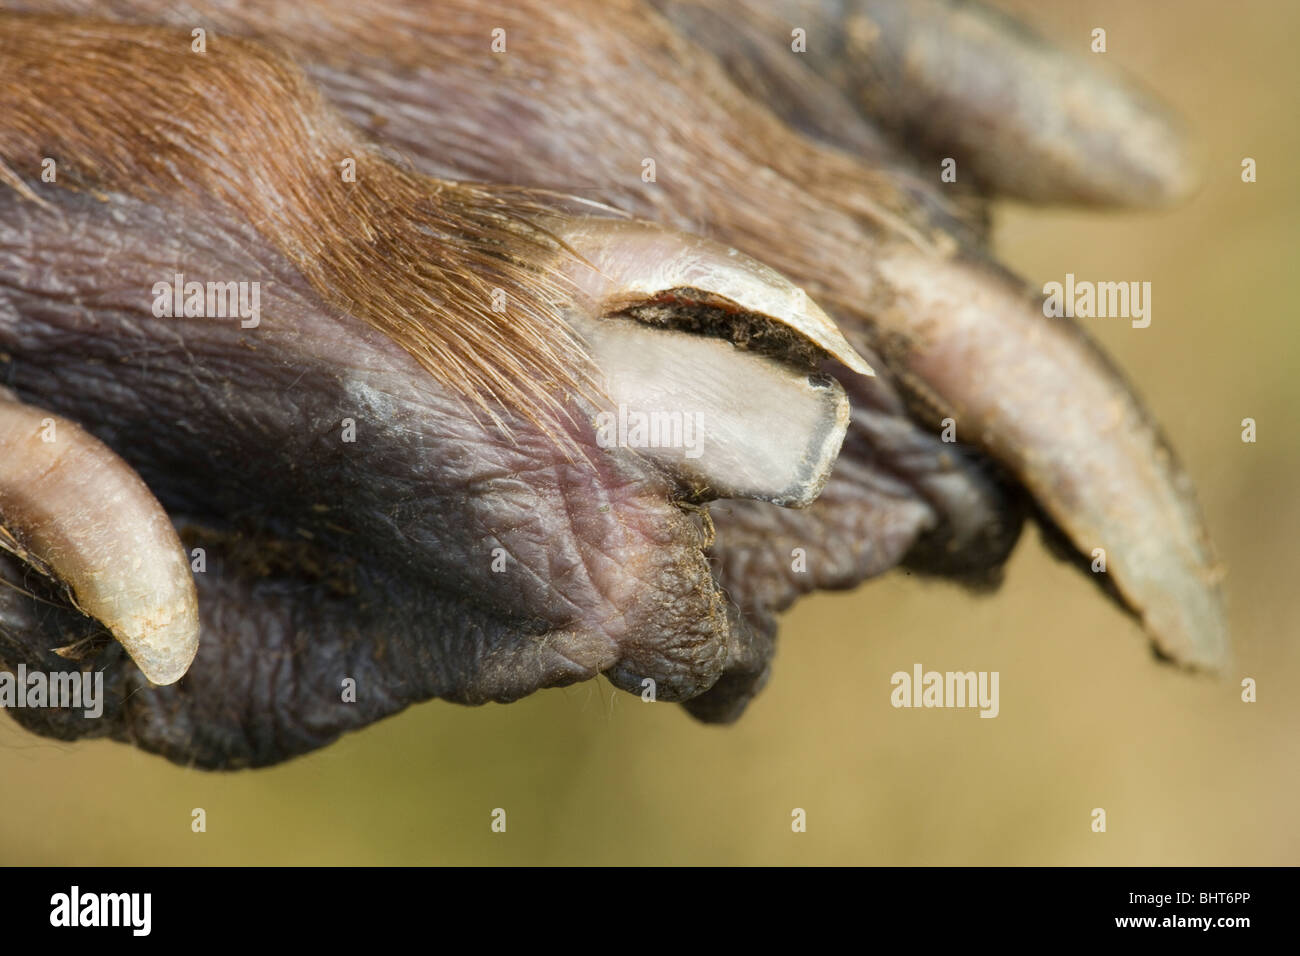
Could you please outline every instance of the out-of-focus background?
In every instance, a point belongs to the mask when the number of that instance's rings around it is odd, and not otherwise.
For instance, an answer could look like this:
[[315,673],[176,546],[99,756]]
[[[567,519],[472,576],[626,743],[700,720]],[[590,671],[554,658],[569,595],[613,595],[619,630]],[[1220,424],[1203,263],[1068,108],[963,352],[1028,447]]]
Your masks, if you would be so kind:
[[[1204,187],[1192,201],[1169,213],[1094,213],[1002,207],[995,238],[1003,260],[1037,285],[1064,276],[1152,281],[1153,324],[1139,331],[1118,320],[1091,320],[1087,325],[1140,387],[1198,486],[1209,526],[1225,561],[1236,662],[1220,682],[1155,664],[1136,624],[1101,599],[1090,580],[1048,557],[1034,530],[1026,534],[996,595],[977,599],[952,586],[894,574],[849,594],[815,596],[787,615],[772,682],[737,726],[706,728],[672,705],[646,705],[600,681],[483,709],[430,702],[281,768],[227,775],[188,771],[114,743],[62,744],[29,736],[0,714],[0,864],[433,863],[1298,864],[1300,775],[1300,499],[1297,494],[1300,312],[1296,305],[1300,69],[1294,55],[1300,7],[1289,2],[1005,0],[1000,4],[1060,45],[1086,52],[1092,27],[1106,28],[1110,60],[1145,81],[1188,119],[1203,148]],[[1001,714],[991,721],[970,710],[895,710],[889,705],[890,675],[920,662],[929,670],[1000,670]],[[1258,183],[1242,184],[1239,165],[1246,155],[1258,161]],[[1258,443],[1242,444],[1240,422],[1258,421]],[[507,833],[489,831],[493,808],[507,810]],[[1257,680],[1258,702],[1241,702],[1241,679]],[[207,810],[207,833],[190,832],[194,807]],[[791,833],[791,810],[807,812],[807,833]],[[1096,806],[1107,811],[1107,832],[1090,829]]]

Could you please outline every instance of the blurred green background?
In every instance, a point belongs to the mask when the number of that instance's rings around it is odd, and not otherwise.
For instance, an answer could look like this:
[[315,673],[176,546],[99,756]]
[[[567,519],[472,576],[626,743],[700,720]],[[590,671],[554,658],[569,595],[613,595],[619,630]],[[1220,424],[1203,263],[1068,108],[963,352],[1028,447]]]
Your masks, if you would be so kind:
[[[227,775],[188,771],[107,741],[70,745],[35,738],[0,717],[0,862],[25,864],[364,863],[1300,864],[1296,807],[1300,789],[1300,607],[1295,580],[1300,532],[1297,347],[1300,336],[1294,289],[1299,189],[1296,176],[1299,6],[1288,2],[1013,2],[999,3],[1061,45],[1085,52],[1092,27],[1107,28],[1110,61],[1145,80],[1188,119],[1203,149],[1204,186],[1193,200],[1168,213],[1097,213],[1001,207],[995,241],[1005,262],[1036,284],[1065,275],[1153,281],[1153,323],[1145,330],[1107,319],[1087,325],[1140,387],[1198,485],[1209,526],[1225,561],[1236,661],[1222,681],[1154,664],[1138,626],[1100,598],[1091,581],[1051,559],[1031,530],[1014,556],[1002,591],[986,599],[896,573],[847,595],[815,596],[787,615],[773,680],[743,719],[730,729],[699,726],[674,705],[648,706],[601,681],[476,710],[430,702],[278,769]],[[932,668],[1000,670],[1001,715],[985,721],[969,710],[894,710],[889,704],[889,675],[918,661]],[[1258,160],[1258,183],[1239,181],[1243,156]],[[1258,444],[1240,442],[1240,420],[1258,420]],[[1243,676],[1258,680],[1258,703],[1239,700]],[[193,807],[207,810],[207,833],[190,832]],[[1107,809],[1107,833],[1090,831],[1093,807]],[[507,833],[490,833],[490,813],[507,809]],[[790,832],[794,807],[808,811],[807,833]]]

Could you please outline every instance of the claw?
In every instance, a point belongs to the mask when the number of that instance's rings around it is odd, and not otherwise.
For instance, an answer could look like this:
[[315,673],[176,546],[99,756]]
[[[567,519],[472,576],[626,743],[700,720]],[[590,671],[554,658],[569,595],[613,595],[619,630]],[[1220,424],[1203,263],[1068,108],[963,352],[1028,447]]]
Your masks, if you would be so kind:
[[730,343],[619,320],[581,325],[595,364],[604,376],[610,402],[596,417],[598,441],[607,448],[624,442],[665,465],[692,487],[695,499],[752,498],[795,508],[810,505],[825,485],[846,434],[850,410],[843,387],[829,376],[801,371],[780,362],[735,348]]
[[696,499],[752,498],[798,508],[812,503],[826,483],[848,427],[849,403],[839,382],[815,370],[819,361],[829,355],[861,375],[875,375],[870,366],[849,344],[828,316],[784,276],[735,250],[648,223],[613,218],[549,224],[570,255],[555,267],[573,281],[579,306],[571,322],[587,343],[595,366],[600,369],[609,401],[595,418],[606,442],[627,436],[629,411],[643,430],[658,423],[672,432],[663,443],[658,428],[643,453],[665,465],[693,488]]
[[922,137],[927,146],[945,156],[959,153],[972,163],[977,178],[995,192],[1032,201],[1135,206],[1163,205],[1185,197],[1197,181],[1184,133],[1151,96],[1130,81],[1050,46],[1023,26],[978,3],[953,3],[948,0],[854,0],[841,35],[847,37],[845,52],[852,60],[839,66],[850,79],[860,105],[908,137]]
[[79,610],[101,622],[122,645],[148,679],[158,685],[172,684],[185,674],[197,651],[199,626],[196,589],[176,533],[165,511],[135,472],[102,443],[71,422],[18,402],[0,389],[0,546],[67,585]]
[[594,315],[608,315],[659,302],[684,303],[713,307],[723,313],[719,323],[730,328],[719,333],[725,336],[743,323],[752,326],[744,332],[751,345],[762,345],[762,339],[774,340],[776,349],[806,352],[809,345],[861,375],[875,375],[871,367],[846,340],[837,325],[802,290],[779,272],[748,256],[707,239],[692,237],[646,222],[611,219],[590,219],[553,226],[557,235],[578,260],[558,265],[590,299]]
[[[736,0],[720,9],[701,0],[652,0],[667,16],[716,53],[740,80],[751,57],[738,52],[762,47],[765,61],[789,63],[789,28],[796,26],[807,30],[808,54],[797,58],[831,85],[836,101],[841,94],[912,151],[934,158],[954,157],[986,191],[1030,201],[1132,206],[1162,205],[1176,201],[1194,189],[1197,178],[1185,134],[1154,98],[1130,80],[1101,68],[1096,62],[1056,49],[1015,21],[981,4],[944,0]],[[775,72],[768,67],[762,96],[794,126],[808,127],[809,109],[803,103],[807,83],[793,66]],[[816,131],[854,152],[872,151],[872,143],[851,123],[830,124],[834,113],[822,105],[813,114]],[[700,29],[702,15],[725,17],[727,29]]]
[[1076,326],[1042,316],[1014,284],[966,262],[939,265],[924,254],[900,247],[876,260],[881,276],[895,293],[895,304],[881,315],[881,322],[899,341],[890,362],[909,389],[937,413],[954,417],[959,437],[979,444],[1013,470],[1049,516],[1084,556],[1104,548],[1107,574],[1126,604],[1140,616],[1161,652],[1185,664],[1215,669],[1226,663],[1227,632],[1218,584],[1221,573],[1207,540],[1189,482],[1129,386]]

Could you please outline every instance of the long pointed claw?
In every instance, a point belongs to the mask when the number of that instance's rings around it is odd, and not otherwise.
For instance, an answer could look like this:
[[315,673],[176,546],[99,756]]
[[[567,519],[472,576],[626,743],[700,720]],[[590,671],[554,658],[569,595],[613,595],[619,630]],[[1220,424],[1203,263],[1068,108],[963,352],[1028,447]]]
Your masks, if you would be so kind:
[[[1101,67],[1099,59],[1066,54],[1001,14],[979,4],[946,0],[777,0],[776,5],[740,0],[770,16],[777,14],[808,31],[807,64],[846,93],[866,113],[909,145],[936,157],[953,157],[990,191],[1031,201],[1150,206],[1175,201],[1195,187],[1196,175],[1184,134],[1154,99],[1134,83]],[[713,47],[735,43],[725,32],[696,38]],[[742,31],[749,16],[734,16]],[[1083,51],[1089,38],[1081,35],[1079,45]]]
[[158,685],[172,684],[185,674],[197,651],[199,626],[196,589],[178,537],[165,511],[135,472],[102,443],[73,423],[17,401],[0,389],[0,545],[67,585],[78,608],[106,626],[149,680]]
[[881,317],[881,325],[899,336],[900,345],[889,360],[908,387],[940,415],[955,417],[958,438],[978,443],[1012,469],[1084,556],[1104,548],[1107,574],[1124,601],[1140,616],[1161,652],[1186,664],[1216,669],[1226,663],[1227,635],[1218,582],[1221,573],[1214,559],[1188,482],[1134,393],[1077,327],[1045,316],[1012,284],[975,265],[958,261],[944,265],[916,251],[900,247],[876,260],[879,273],[895,294],[895,302]]

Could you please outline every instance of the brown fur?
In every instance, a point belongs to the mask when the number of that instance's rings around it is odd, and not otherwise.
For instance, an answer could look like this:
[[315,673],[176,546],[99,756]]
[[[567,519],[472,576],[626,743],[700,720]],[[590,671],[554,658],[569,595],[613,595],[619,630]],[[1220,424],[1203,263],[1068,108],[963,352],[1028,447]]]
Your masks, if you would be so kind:
[[[459,184],[413,174],[385,157],[330,110],[300,70],[274,51],[256,42],[210,35],[206,54],[191,52],[191,37],[183,31],[56,17],[0,14],[0,57],[6,80],[0,87],[0,180],[36,202],[45,185],[35,182],[44,156],[57,160],[58,187],[124,193],[154,201],[191,204],[198,212],[240,216],[290,258],[324,299],[393,337],[440,381],[498,420],[498,403],[518,409],[534,422],[549,423],[565,391],[592,392],[583,351],[558,313],[567,289],[545,265],[556,255],[556,243],[530,219],[555,211],[547,196],[519,189]],[[348,156],[356,160],[356,183],[343,181],[340,164]],[[494,287],[506,292],[506,312],[491,310]]]

